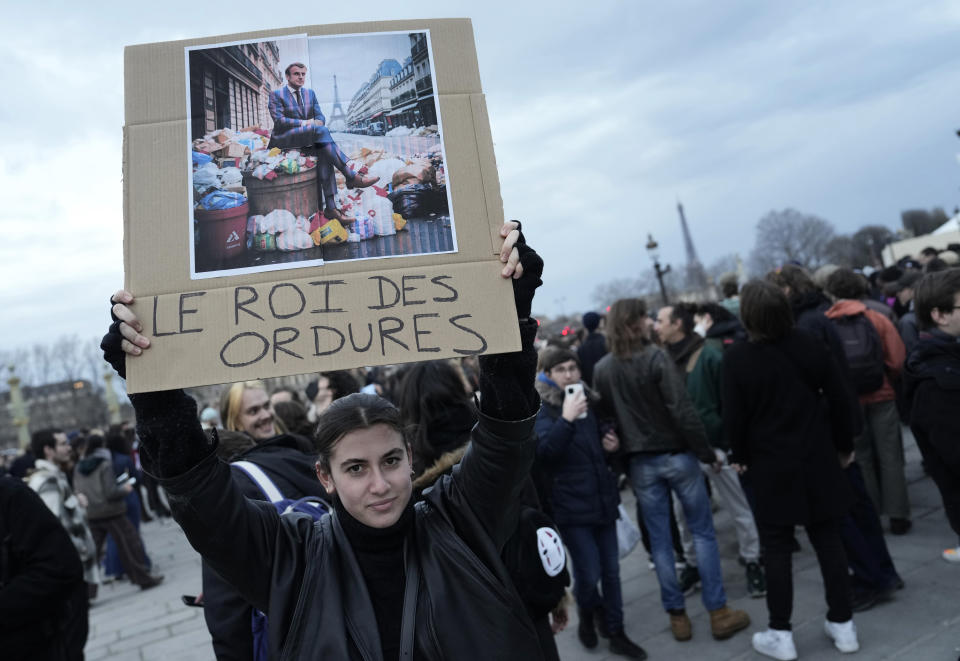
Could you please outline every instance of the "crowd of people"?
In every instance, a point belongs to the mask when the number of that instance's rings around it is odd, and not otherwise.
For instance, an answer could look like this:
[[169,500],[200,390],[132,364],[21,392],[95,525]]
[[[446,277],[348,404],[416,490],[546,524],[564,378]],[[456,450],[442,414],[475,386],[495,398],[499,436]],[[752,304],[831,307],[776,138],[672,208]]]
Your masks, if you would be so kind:
[[[571,622],[571,594],[580,644],[592,650],[605,638],[612,654],[643,660],[647,653],[628,637],[620,574],[623,528],[635,523],[620,503],[622,489],[633,488],[636,518],[672,636],[682,643],[695,635],[684,601],[699,588],[713,638],[724,640],[751,626],[748,613],[728,605],[713,511],[717,505],[730,515],[747,595],[767,599],[768,623],[751,637],[754,649],[772,659],[797,659],[792,633],[792,558],[802,526],[820,564],[827,609],[822,629],[841,653],[861,647],[852,615],[888,600],[904,585],[883,536],[908,534],[912,526],[900,422],[910,425],[954,532],[960,537],[960,455],[950,423],[960,399],[960,271],[926,255],[871,274],[830,267],[814,272],[789,264],[743,285],[725,281],[720,302],[677,302],[651,310],[642,298],[616,300],[606,314],[585,313],[582,332],[569,337],[542,337],[529,311],[543,264],[510,223],[503,230],[523,346],[517,353],[316,374],[303,390],[250,381],[224,385],[218,402],[196,402],[183,390],[130,395],[138,423],[76,433],[42,428],[0,484],[0,636],[6,650],[29,650],[29,658],[82,658],[89,608],[106,573],[148,589],[160,584],[138,531],[142,517],[173,516],[203,559],[198,595],[217,659],[303,658],[322,651],[324,658],[560,658],[553,636]],[[149,347],[124,291],[112,297],[114,322],[104,340],[105,357],[118,372]],[[960,562],[960,543],[942,553],[949,562]]]

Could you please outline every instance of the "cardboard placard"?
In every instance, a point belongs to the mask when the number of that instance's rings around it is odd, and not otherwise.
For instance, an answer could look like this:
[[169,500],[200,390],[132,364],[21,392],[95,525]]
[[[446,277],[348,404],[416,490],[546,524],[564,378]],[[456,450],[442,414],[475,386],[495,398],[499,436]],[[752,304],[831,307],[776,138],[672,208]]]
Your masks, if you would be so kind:
[[[499,229],[504,221],[495,161],[469,19],[445,19],[314,26],[127,47],[125,54],[124,201],[124,284],[137,298],[135,309],[153,346],[127,363],[127,391],[136,392],[519,349],[511,284],[499,277]],[[352,173],[380,179],[365,189],[350,187]],[[339,212],[343,229],[328,221]],[[424,203],[406,205],[405,193]]]

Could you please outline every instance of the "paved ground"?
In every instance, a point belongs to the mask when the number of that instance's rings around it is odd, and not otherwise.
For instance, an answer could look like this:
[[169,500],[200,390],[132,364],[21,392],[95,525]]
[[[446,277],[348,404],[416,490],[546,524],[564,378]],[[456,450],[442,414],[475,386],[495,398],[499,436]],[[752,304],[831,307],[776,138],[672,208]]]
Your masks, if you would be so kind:
[[[954,661],[960,653],[960,566],[945,563],[939,552],[956,541],[947,525],[936,488],[921,472],[917,449],[908,435],[906,445],[914,528],[907,536],[886,538],[906,587],[892,601],[856,616],[862,648],[857,658],[932,661]],[[180,601],[181,594],[197,594],[200,583],[200,562],[175,523],[146,523],[142,532],[154,563],[166,577],[164,585],[144,593],[128,583],[105,585],[91,613],[91,629],[86,659],[145,660],[154,659],[205,660],[214,658],[200,608],[187,608]],[[640,546],[621,565],[627,634],[646,649],[651,659],[761,659],[751,648],[748,631],[722,642],[714,642],[709,634],[709,622],[698,595],[688,600],[688,611],[694,624],[694,639],[688,643],[676,643],[670,634],[667,619],[660,607],[658,586]],[[841,658],[821,631],[825,608],[819,571],[808,541],[800,534],[803,551],[795,557],[795,602],[793,622],[797,646],[802,659]],[[754,623],[749,632],[766,626],[765,601],[747,598],[742,568],[736,563],[736,543],[727,513],[721,510],[716,513],[728,598],[734,606],[748,610]],[[612,659],[603,640],[594,651],[583,650],[575,636],[575,615],[569,628],[556,637],[564,661]],[[633,499],[625,494],[627,509],[633,512]]]

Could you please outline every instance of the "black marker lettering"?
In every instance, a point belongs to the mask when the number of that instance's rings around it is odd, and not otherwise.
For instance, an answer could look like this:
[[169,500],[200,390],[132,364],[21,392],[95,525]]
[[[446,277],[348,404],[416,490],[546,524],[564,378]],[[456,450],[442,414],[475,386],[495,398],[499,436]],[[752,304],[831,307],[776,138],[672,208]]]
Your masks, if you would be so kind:
[[453,278],[452,276],[446,275],[441,275],[431,278],[431,282],[444,288],[452,292],[452,296],[447,298],[439,297],[434,297],[433,302],[453,302],[458,300],[458,291],[451,286],[443,283],[441,280]]
[[[315,349],[314,356],[324,356],[336,353],[344,346],[346,339],[343,333],[337,329],[329,326],[311,326],[314,333]],[[328,330],[335,334],[339,337],[339,344],[333,349],[325,351],[320,351],[319,330]]]
[[[306,305],[306,300],[302,291],[295,285],[291,283],[280,283],[273,286],[268,296],[268,303],[271,313],[275,319],[288,319],[302,313]],[[274,295],[282,287],[289,287],[296,293],[300,300],[299,308],[292,312],[284,314],[278,313],[274,305]]]
[[408,300],[406,296],[407,292],[411,292],[416,290],[416,287],[407,287],[407,280],[423,279],[427,276],[419,275],[403,275],[401,279],[403,304],[404,306],[413,305],[424,304],[426,300]]
[[420,330],[418,323],[419,319],[424,318],[434,318],[439,317],[439,313],[428,313],[424,314],[415,314],[413,317],[413,323],[416,348],[418,352],[439,352],[441,347],[422,347],[420,343],[420,336],[432,334],[432,332],[428,330]]
[[[255,318],[262,321],[263,317],[247,308],[246,306],[253,303],[258,300],[258,294],[255,288],[248,286],[239,286],[235,288],[235,325],[239,325],[239,313],[241,310]],[[250,297],[242,301],[240,299],[240,290],[244,290],[250,294]]]
[[196,309],[185,309],[184,304],[185,300],[190,297],[196,297],[205,295],[206,292],[195,292],[191,293],[184,293],[180,295],[179,304],[179,333],[189,333],[202,332],[203,328],[185,329],[184,326],[184,316],[188,314],[194,314],[199,311]]
[[364,347],[360,348],[357,345],[354,338],[352,322],[348,324],[348,332],[350,341],[354,351],[359,352],[364,352],[370,349],[372,342],[372,324],[367,323],[368,335],[368,341]]
[[[273,362],[277,363],[277,352],[280,351],[294,357],[303,360],[302,356],[290,350],[283,348],[285,345],[294,341],[299,337],[300,333],[298,329],[291,327],[281,327],[275,329],[273,335]],[[279,334],[283,332],[290,332],[293,334],[287,339],[281,339]]]
[[330,280],[328,281],[315,281],[308,283],[313,286],[320,286],[324,287],[324,307],[311,310],[310,313],[325,313],[344,312],[344,310],[340,308],[330,308],[330,289],[332,285],[340,285],[347,284],[342,280]]
[[158,297],[154,296],[153,299],[153,337],[159,337],[166,336],[176,334],[175,331],[166,332],[162,332],[158,330],[157,318],[158,304]]
[[[394,317],[385,317],[380,319],[378,323],[381,346],[381,354],[385,356],[385,340],[389,339],[402,347],[406,350],[410,350],[407,344],[391,336],[403,330],[404,325],[401,319]],[[384,323],[390,321],[397,323],[391,328],[385,328]]]
[[453,352],[463,355],[475,355],[483,352],[487,349],[488,345],[485,339],[478,333],[474,330],[470,328],[457,323],[461,319],[472,318],[472,314],[461,314],[450,318],[449,323],[459,329],[474,336],[479,339],[481,343],[481,348],[474,350],[470,350],[453,348]]
[[[377,280],[380,304],[373,306],[368,306],[370,309],[377,310],[389,308],[394,306],[400,301],[401,295],[400,288],[391,280],[384,276],[377,275],[367,278]],[[390,284],[394,291],[394,301],[388,304],[385,301],[383,283],[386,282]]]
[[[268,352],[270,343],[266,338],[254,332],[242,332],[231,338],[223,347],[220,353],[221,362],[226,366],[236,368],[248,366],[261,360]],[[226,359],[225,355],[227,351],[235,341],[245,337],[256,337],[262,344],[262,350],[256,358],[245,362],[232,363]]]

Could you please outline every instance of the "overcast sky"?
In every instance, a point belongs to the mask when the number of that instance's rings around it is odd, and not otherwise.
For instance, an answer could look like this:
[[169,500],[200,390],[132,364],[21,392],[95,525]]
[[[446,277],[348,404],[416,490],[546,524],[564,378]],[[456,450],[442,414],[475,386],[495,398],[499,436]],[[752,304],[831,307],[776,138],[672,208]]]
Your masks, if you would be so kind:
[[643,247],[648,231],[661,243],[663,260],[681,266],[684,254],[675,205],[682,199],[701,259],[706,264],[732,252],[750,253],[756,221],[769,210],[791,207],[823,217],[845,232],[871,222],[897,227],[901,209],[943,207],[949,211],[959,204],[960,3],[955,1],[761,2],[466,2],[420,3],[412,10],[397,2],[300,3],[287,19],[276,7],[262,2],[200,3],[196,2],[63,4],[40,2],[6,4],[0,41],[0,137],[0,308],[0,351],[73,333],[99,337],[107,323],[107,296],[122,284],[121,132],[123,121],[122,53],[124,45],[299,25],[361,20],[467,16],[472,17],[507,216],[524,219],[530,240],[545,257],[547,271],[533,311],[550,314],[588,310],[596,283],[637,275],[651,267]]

